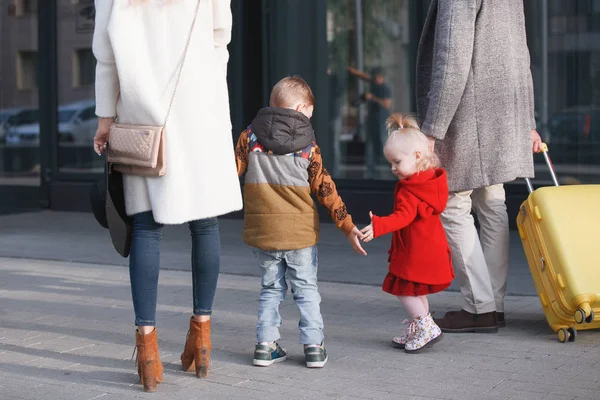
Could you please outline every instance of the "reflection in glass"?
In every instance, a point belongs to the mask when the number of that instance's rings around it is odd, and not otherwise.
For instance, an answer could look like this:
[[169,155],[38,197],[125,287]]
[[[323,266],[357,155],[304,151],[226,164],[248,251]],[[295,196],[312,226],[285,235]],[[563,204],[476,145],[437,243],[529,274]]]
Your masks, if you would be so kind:
[[59,10],[57,23],[59,55],[59,75],[58,80],[59,96],[58,121],[58,165],[61,172],[70,173],[97,173],[103,171],[103,160],[93,152],[92,143],[97,126],[97,118],[95,114],[94,89],[96,63],[92,50],[93,27],[95,15],[93,1],[86,1],[58,0],[57,5]]
[[327,35],[329,48],[330,106],[330,132],[333,142],[335,166],[333,172],[335,177],[379,179],[394,179],[381,150],[387,137],[385,122],[391,111],[410,113],[413,107],[412,93],[413,89],[412,77],[414,70],[411,53],[416,47],[419,38],[410,38],[408,14],[411,0],[380,0],[374,1],[352,0],[328,0]]
[[2,30],[2,39],[0,43],[0,69],[1,73],[0,86],[0,185],[17,185],[36,186],[40,185],[39,172],[39,132],[37,34],[37,1],[11,0],[0,0],[0,26]]
[[[597,45],[600,36],[600,2],[583,0],[565,1],[552,0],[548,2],[525,2],[528,40],[531,56],[531,67],[534,80],[538,129],[543,138],[549,145],[550,153],[558,175],[564,183],[600,183],[600,51]],[[541,158],[536,166],[536,178],[549,182],[550,178]],[[547,15],[547,20],[543,23],[542,15]]]
[[[391,112],[415,113],[414,93],[415,57],[424,16],[430,2],[421,0],[327,0],[327,37],[329,52],[329,132],[333,144],[335,165],[334,176],[343,178],[394,179],[381,151],[385,137],[382,122],[387,114],[382,101],[372,101],[391,99]],[[600,51],[597,45],[600,41],[600,1],[576,0],[524,1],[528,41],[535,91],[537,127],[544,140],[548,142],[556,169],[566,182],[600,182]],[[536,171],[538,179],[549,182],[549,176],[541,158],[536,158]],[[376,83],[378,74],[381,84]]]

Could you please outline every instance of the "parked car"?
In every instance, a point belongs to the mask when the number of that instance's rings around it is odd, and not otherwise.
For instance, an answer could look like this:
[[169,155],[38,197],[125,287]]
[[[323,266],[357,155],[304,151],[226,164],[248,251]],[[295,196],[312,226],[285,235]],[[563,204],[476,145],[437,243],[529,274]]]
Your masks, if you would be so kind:
[[554,161],[561,163],[598,164],[600,161],[600,107],[594,106],[576,106],[564,109],[552,115],[548,123],[547,135],[544,139],[548,142],[551,147]]
[[97,128],[97,117],[95,114],[95,100],[85,100],[64,105],[59,107],[58,116],[58,124],[59,142],[72,142],[83,145],[91,145]]
[[548,123],[549,143],[560,143],[573,144],[596,143],[600,142],[600,107],[590,106],[576,106],[564,109],[552,115]]
[[[69,142],[84,145],[88,145],[92,142],[97,126],[97,118],[95,114],[95,102],[92,100],[84,100],[59,106],[57,117],[58,117],[58,139],[59,143]],[[31,110],[24,110],[10,118],[7,123],[7,137],[6,142],[13,145],[22,144],[39,144],[39,136],[40,132],[39,123],[39,115],[38,110],[29,109]]]
[[22,110],[20,109],[22,108],[7,108],[5,109],[0,109],[0,143],[4,143],[6,139],[7,131],[7,126],[6,124],[9,118],[13,115]]
[[39,144],[39,110],[34,108],[26,108],[9,117],[5,125],[7,133],[6,136],[6,143],[9,145],[34,144]]

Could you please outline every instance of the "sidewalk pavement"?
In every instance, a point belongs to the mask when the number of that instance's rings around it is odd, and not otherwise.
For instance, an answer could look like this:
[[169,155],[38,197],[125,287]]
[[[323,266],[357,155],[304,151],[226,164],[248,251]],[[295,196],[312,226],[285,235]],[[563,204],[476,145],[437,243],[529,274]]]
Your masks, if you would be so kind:
[[[138,382],[135,364],[130,360],[135,341],[128,271],[121,266],[0,257],[0,399],[116,399],[139,398],[168,399],[242,399],[277,400],[286,399],[501,399],[600,399],[600,338],[596,331],[579,332],[575,343],[560,344],[546,323],[537,298],[530,296],[511,296],[506,299],[507,325],[497,334],[449,334],[426,353],[410,355],[391,346],[391,337],[399,333],[400,322],[406,315],[395,298],[384,293],[376,286],[335,283],[320,283],[329,363],[321,370],[309,370],[304,365],[302,347],[297,344],[297,310],[290,298],[282,306],[282,344],[292,356],[286,362],[266,368],[252,366],[259,281],[254,277],[224,274],[220,277],[213,315],[213,363],[209,378],[201,379],[180,370],[179,356],[185,340],[191,307],[191,277],[189,271],[161,270],[157,319],[160,350],[165,369],[164,381],[155,394],[145,394]],[[439,313],[460,307],[460,293],[444,292],[430,297],[431,308]]]
[[[59,212],[45,211],[0,216],[0,257],[20,257],[69,261],[96,264],[127,265],[128,260],[120,257],[113,249],[107,230],[100,227],[90,213]],[[364,246],[369,254],[366,258],[354,253],[344,235],[331,223],[322,223],[319,246],[319,280],[330,282],[363,284],[380,286],[388,270],[387,253],[390,243],[390,236],[374,240]],[[221,218],[220,223],[222,249],[221,272],[251,276],[257,276],[258,271],[251,248],[242,241],[243,220]],[[165,227],[161,249],[161,269],[190,270],[190,260],[191,242],[187,225]],[[511,231],[510,246],[510,264],[507,289],[510,295],[537,295],[517,231]],[[454,281],[451,290],[459,290],[458,281]]]

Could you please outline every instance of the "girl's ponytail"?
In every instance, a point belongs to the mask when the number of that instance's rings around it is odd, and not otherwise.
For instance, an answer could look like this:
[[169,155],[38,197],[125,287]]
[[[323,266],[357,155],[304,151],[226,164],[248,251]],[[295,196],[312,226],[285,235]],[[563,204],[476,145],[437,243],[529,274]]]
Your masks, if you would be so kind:
[[418,171],[424,171],[433,168],[437,168],[440,164],[438,156],[433,152],[429,150],[429,140],[421,131],[415,118],[411,116],[406,116],[399,113],[392,113],[386,122],[386,127],[388,131],[388,137],[384,149],[384,153],[391,143],[398,143],[406,149],[416,150],[422,153],[422,157],[417,164]]
[[419,130],[419,127],[416,119],[410,116],[397,113],[392,113],[386,122],[386,127],[388,131],[388,135],[389,137],[392,133],[401,129],[409,128]]

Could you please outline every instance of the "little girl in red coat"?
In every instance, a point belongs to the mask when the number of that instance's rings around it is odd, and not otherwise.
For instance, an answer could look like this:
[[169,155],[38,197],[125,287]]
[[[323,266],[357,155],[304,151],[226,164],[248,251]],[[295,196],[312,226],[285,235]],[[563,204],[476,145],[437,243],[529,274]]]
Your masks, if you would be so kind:
[[384,148],[384,155],[391,165],[392,172],[399,180],[395,187],[394,213],[381,218],[370,213],[371,223],[362,230],[364,242],[389,233],[393,233],[391,247],[389,251],[389,271],[382,285],[383,291],[397,296],[405,309],[411,315],[412,320],[399,337],[393,338],[393,342],[407,352],[417,352],[441,339],[442,333],[430,314],[426,295],[439,292],[449,287],[454,277],[451,261],[451,253],[441,221],[440,215],[445,209],[448,197],[448,188],[446,172],[438,166],[440,161],[430,147],[429,140],[420,130],[415,120],[398,114],[393,114],[387,121],[389,135]]

